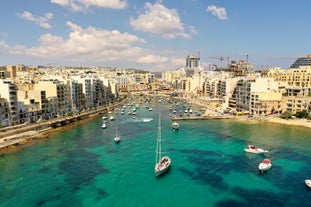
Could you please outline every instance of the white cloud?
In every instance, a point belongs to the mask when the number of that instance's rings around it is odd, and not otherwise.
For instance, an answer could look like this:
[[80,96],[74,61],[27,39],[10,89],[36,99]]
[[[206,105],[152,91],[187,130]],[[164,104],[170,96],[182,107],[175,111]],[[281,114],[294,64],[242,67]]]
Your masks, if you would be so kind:
[[222,7],[219,7],[219,8],[213,5],[212,6],[208,6],[207,11],[212,13],[215,16],[221,20],[226,20],[227,18],[227,16],[226,9]]
[[141,63],[158,63],[156,64],[160,63],[164,63],[168,62],[169,59],[166,57],[150,54],[149,55],[145,55],[141,57],[138,58],[138,62]]
[[173,39],[179,37],[186,39],[190,39],[191,37],[190,35],[184,32],[184,27],[179,17],[178,12],[174,9],[169,9],[164,6],[158,2],[154,4],[148,3],[145,4],[145,12],[139,15],[137,19],[130,18],[130,22],[134,29],[150,33],[154,33],[160,35],[165,38],[169,39]]
[[119,9],[123,9],[127,7],[127,0],[51,0],[51,3],[57,4],[63,7],[69,8],[77,12],[84,11],[88,8],[92,6],[97,7],[106,8]]
[[[69,29],[68,37],[63,37],[49,33],[45,33],[39,37],[37,46],[28,47],[24,45],[10,45],[5,42],[0,40],[0,51],[2,55],[14,57],[14,61],[24,62],[24,64],[45,64],[53,62],[62,65],[97,65],[106,66],[129,67],[139,68],[143,69],[156,71],[171,70],[184,64],[184,58],[178,58],[174,56],[178,54],[184,55],[182,51],[160,50],[156,48],[148,49],[146,41],[138,36],[127,33],[122,33],[117,30],[109,30],[101,29],[90,26],[85,28],[72,22],[68,21],[66,24]],[[21,61],[23,59],[31,62]]]
[[40,27],[48,29],[50,29],[53,27],[47,22],[53,18],[53,14],[51,13],[46,13],[45,16],[36,16],[31,13],[27,11],[25,11],[21,14],[19,13],[17,14],[20,18],[25,19],[25,20],[34,22],[40,26]]
[[48,33],[41,35],[38,41],[39,45],[32,47],[27,47],[23,45],[15,45],[11,46],[4,42],[0,42],[0,48],[4,54],[10,54],[16,58],[19,57],[28,57],[28,59],[34,59],[46,62],[58,62],[59,64],[72,65],[77,65],[81,64],[92,65],[119,66],[123,64],[124,67],[137,67],[146,68],[146,67],[154,69],[161,67],[163,69],[172,69],[172,61],[163,50],[159,51],[143,48],[146,44],[145,40],[128,33],[122,33],[117,30],[106,30],[93,27],[82,28],[81,26],[70,22],[66,22],[70,30],[67,38],[66,38]]

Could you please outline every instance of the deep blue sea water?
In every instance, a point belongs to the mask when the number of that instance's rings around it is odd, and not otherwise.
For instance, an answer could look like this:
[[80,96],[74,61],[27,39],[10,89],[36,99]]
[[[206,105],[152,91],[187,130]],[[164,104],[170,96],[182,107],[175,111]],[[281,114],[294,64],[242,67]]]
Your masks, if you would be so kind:
[[[129,115],[118,115],[115,121],[108,121],[108,129],[101,129],[102,119],[98,118],[84,125],[59,133],[52,138],[37,142],[16,152],[0,155],[0,207],[54,206],[85,206],[90,207],[113,206],[131,206],[135,207],[144,206],[220,206],[310,206],[311,192],[304,184],[304,180],[311,177],[311,130],[298,127],[283,126],[274,124],[252,122],[248,123],[230,120],[180,121],[180,128],[177,132],[172,130],[168,107],[161,103],[155,102],[151,112],[141,106],[137,111],[137,116],[144,117],[153,117],[154,121],[149,123],[135,122]],[[172,158],[172,166],[168,172],[159,177],[154,176],[155,153],[159,112],[161,110],[163,151]],[[243,150],[249,143],[271,151],[264,155],[246,154]],[[272,169],[262,174],[258,172],[258,165],[263,158],[270,158],[273,165]],[[112,141],[118,126],[122,141],[117,144]]]

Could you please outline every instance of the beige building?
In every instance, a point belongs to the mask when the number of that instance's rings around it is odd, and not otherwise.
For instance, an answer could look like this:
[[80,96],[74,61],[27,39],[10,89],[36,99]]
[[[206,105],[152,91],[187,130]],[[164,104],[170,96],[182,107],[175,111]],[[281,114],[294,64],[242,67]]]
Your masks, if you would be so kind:
[[279,92],[266,92],[262,93],[258,92],[260,93],[253,93],[251,94],[250,105],[250,114],[263,115],[277,113],[281,113],[283,104],[282,103],[282,94]]
[[[276,82],[271,78],[252,78],[250,79],[242,80],[238,81],[235,93],[236,109],[239,112],[249,113],[254,114],[254,113],[259,114],[265,114],[269,113],[269,109],[271,108],[270,113],[273,107],[277,110],[279,110],[279,107],[275,108],[275,102],[281,101],[281,93],[278,92],[278,82]],[[270,96],[274,94],[276,98]]]
[[59,116],[63,116],[67,114],[67,113],[71,111],[70,97],[69,92],[69,87],[65,84],[59,81],[39,81],[38,83],[34,84],[34,90],[45,90],[46,94],[47,104],[48,110],[50,114],[51,115],[47,115],[51,117]]

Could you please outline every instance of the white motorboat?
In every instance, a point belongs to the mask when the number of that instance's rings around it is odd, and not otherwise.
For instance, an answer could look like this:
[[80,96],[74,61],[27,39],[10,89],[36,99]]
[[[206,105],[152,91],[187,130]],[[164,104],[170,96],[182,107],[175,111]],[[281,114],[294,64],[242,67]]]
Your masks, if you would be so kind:
[[[116,131],[116,133],[114,139],[115,144],[116,143],[120,142],[121,138],[121,137],[119,133],[119,129],[117,126]],[[117,124],[118,124],[118,123],[117,122]]]
[[173,122],[172,124],[172,128],[175,130],[178,130],[179,128],[179,124],[177,122]]
[[119,135],[116,135],[114,138],[114,142],[116,143],[120,142],[121,138]]
[[259,165],[258,167],[260,172],[266,171],[270,169],[272,166],[272,164],[270,159],[263,159]]
[[264,153],[269,152],[269,151],[259,148],[258,148],[253,145],[248,145],[247,148],[244,149],[245,152],[253,153],[257,154],[261,154]]
[[153,118],[142,118],[142,122],[149,122],[153,121]]
[[171,164],[171,160],[169,156],[163,156],[162,158],[162,154],[161,137],[161,118],[159,114],[159,120],[158,135],[157,139],[156,156],[155,171],[155,175],[158,176],[167,171],[169,168]]
[[306,186],[310,188],[311,188],[311,180],[310,179],[306,179],[305,182]]
[[103,120],[107,120],[107,117],[105,116],[102,117]]
[[101,127],[102,129],[106,129],[107,128],[107,124],[105,123],[103,123]]
[[115,120],[114,116],[110,116],[110,118],[108,118],[112,121],[113,121]]

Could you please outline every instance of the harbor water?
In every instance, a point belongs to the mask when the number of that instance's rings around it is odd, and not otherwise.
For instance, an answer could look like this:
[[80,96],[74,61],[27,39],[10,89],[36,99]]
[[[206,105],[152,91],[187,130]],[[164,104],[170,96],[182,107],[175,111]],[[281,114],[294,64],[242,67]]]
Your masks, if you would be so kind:
[[[61,132],[46,140],[37,142],[18,151],[0,155],[0,202],[2,207],[53,206],[75,206],[79,207],[124,206],[134,207],[145,206],[151,207],[155,206],[225,206],[310,206],[311,192],[304,184],[304,179],[311,179],[311,130],[298,127],[286,126],[256,122],[242,122],[231,120],[209,120],[179,121],[180,129],[175,131],[171,129],[171,124],[169,107],[162,103],[154,102],[152,111],[142,106],[138,108],[135,116],[153,118],[152,122],[142,122],[126,114],[133,108],[126,107],[124,115],[112,113],[117,118],[113,121],[107,120],[107,129],[100,128],[104,120],[99,118],[81,126]],[[157,178],[154,173],[156,142],[158,131],[158,118],[161,112],[162,149],[164,154],[169,156],[172,160],[171,169]],[[261,148],[266,149],[270,152],[263,155],[245,153],[244,149],[248,144],[253,144]],[[265,158],[270,158],[273,166],[269,171],[259,174],[258,167],[260,161]],[[117,127],[122,138],[120,143],[114,143],[113,138],[116,132]]]

